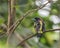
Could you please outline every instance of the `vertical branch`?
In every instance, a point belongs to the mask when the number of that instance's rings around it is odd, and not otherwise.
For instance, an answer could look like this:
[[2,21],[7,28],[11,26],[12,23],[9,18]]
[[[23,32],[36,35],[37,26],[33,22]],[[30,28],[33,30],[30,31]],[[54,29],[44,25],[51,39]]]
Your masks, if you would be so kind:
[[8,26],[7,31],[7,35],[9,32],[10,24],[11,20],[10,22],[11,16],[11,0],[8,0],[8,25],[7,23]]
[[16,12],[15,6],[16,4],[16,0],[11,0],[11,25],[12,23],[11,27],[12,26],[15,20]]
[[16,1],[14,0],[8,0],[8,28],[7,33],[8,35],[13,27],[9,30],[9,29],[13,24],[15,19],[16,11],[15,7]]
[[9,30],[9,28],[13,25],[15,18],[16,12],[15,8],[16,0],[8,0],[8,23],[7,34],[8,35],[7,42],[7,47],[9,44],[9,38],[10,40],[9,34],[10,34],[12,29],[14,26]]

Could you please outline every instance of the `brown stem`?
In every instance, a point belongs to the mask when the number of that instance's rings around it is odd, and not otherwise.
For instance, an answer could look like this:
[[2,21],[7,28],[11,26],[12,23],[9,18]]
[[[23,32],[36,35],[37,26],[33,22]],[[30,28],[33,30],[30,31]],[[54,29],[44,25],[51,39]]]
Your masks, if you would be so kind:
[[60,30],[60,29],[50,29],[43,32],[55,31]]
[[11,0],[8,0],[8,26],[7,33],[10,31],[8,30],[10,27],[10,26],[11,22],[10,24],[11,20],[10,22],[11,16]]
[[15,18],[15,13],[16,15],[15,11],[16,13],[15,6],[16,0],[8,0],[8,22],[7,35],[8,35],[7,42],[7,47],[9,44],[9,40],[11,36],[8,36],[11,34],[11,30],[12,30],[14,26],[9,30],[9,28],[13,25]]
[[7,27],[8,31],[7,29],[7,34],[9,34],[14,26],[9,30],[9,28],[13,25],[15,18],[16,14],[15,10],[16,11],[15,7],[16,1],[14,0],[8,0],[8,29]]

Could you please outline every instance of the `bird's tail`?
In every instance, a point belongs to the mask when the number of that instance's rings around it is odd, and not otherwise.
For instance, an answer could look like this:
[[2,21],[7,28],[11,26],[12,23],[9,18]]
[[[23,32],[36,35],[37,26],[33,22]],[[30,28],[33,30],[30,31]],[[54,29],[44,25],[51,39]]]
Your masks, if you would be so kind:
[[41,33],[37,33],[37,37],[42,37],[42,34]]
[[37,33],[38,43],[40,42],[40,37],[41,39],[42,35],[41,33]]

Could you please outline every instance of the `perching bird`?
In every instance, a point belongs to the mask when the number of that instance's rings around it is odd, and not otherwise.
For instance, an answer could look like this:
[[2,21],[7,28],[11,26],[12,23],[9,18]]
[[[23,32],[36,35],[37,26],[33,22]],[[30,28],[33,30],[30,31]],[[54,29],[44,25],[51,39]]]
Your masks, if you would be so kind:
[[45,26],[44,21],[40,18],[36,17],[35,19],[34,17],[34,29],[37,34],[37,37],[42,37],[43,33],[45,30]]

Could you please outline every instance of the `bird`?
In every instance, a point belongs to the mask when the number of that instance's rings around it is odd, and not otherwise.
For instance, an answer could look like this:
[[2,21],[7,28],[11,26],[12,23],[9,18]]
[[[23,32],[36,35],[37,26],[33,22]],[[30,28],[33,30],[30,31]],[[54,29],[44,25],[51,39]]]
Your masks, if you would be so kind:
[[42,37],[45,30],[45,25],[44,21],[40,18],[39,17],[35,17],[34,20],[34,29],[36,33],[38,38]]

